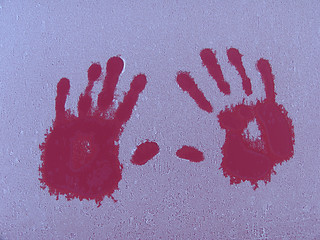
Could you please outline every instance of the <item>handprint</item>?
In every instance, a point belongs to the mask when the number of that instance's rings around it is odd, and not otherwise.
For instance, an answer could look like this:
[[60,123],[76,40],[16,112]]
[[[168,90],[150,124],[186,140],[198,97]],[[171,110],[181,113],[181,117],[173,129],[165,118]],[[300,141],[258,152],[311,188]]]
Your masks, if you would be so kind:
[[[88,84],[83,94],[80,95],[78,103],[78,116],[74,115],[70,110],[65,110],[65,105],[70,86],[70,81],[66,78],[62,78],[57,85],[57,94],[55,103],[56,117],[50,130],[46,135],[45,142],[39,146],[42,151],[41,159],[42,163],[39,169],[42,175],[40,179],[43,188],[48,187],[50,194],[54,194],[58,196],[61,194],[66,195],[67,199],[75,198],[84,199],[93,199],[100,204],[105,195],[115,200],[112,195],[118,187],[118,183],[122,178],[122,166],[118,160],[119,150],[118,140],[123,130],[124,124],[129,120],[140,93],[143,91],[147,82],[146,76],[142,74],[136,75],[130,85],[130,89],[125,95],[122,103],[120,103],[118,108],[114,110],[113,103],[114,95],[117,83],[124,66],[124,62],[120,57],[116,56],[109,59],[107,63],[107,70],[102,89],[98,97],[97,107],[93,107],[91,94],[94,83],[100,79],[102,70],[100,65],[96,63],[92,64],[88,70]],[[141,165],[145,163],[159,152],[159,146],[154,142],[147,141],[138,146],[131,163]]]
[[[260,58],[256,66],[261,75],[262,80],[264,84],[266,93],[266,99],[262,100],[258,100],[255,104],[245,104],[244,102],[225,109],[218,114],[218,118],[221,128],[226,130],[225,142],[222,148],[223,157],[221,167],[225,176],[230,178],[230,184],[237,184],[243,181],[250,181],[255,190],[258,186],[257,181],[262,180],[266,182],[270,181],[271,174],[274,173],[274,166],[288,160],[293,156],[294,150],[294,133],[292,121],[287,115],[287,111],[275,101],[274,76],[269,61]],[[211,77],[215,80],[220,91],[226,95],[230,95],[230,85],[225,81],[215,53],[210,49],[203,49],[200,54],[203,64],[207,69]],[[177,76],[177,82],[182,89],[188,93],[193,98],[200,108],[210,113],[214,110],[211,105],[188,72],[179,72]],[[248,96],[252,93],[251,82],[246,73],[241,60],[242,56],[237,49],[231,48],[227,50],[227,55],[230,63],[235,67],[242,79],[242,85],[245,92]],[[247,130],[248,126],[251,122],[256,122],[261,134],[260,138],[255,139],[250,137]],[[177,153],[177,154],[183,150],[179,149]]]

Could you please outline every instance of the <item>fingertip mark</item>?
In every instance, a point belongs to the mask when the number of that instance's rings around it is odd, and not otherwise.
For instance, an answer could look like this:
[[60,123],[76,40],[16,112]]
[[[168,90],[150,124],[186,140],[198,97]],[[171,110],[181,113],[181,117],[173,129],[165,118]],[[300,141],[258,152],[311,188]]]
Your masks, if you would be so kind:
[[61,78],[57,85],[57,95],[55,101],[56,119],[58,121],[59,121],[65,117],[65,105],[67,97],[67,96],[69,93],[70,87],[70,83],[69,79],[65,78]]
[[69,94],[70,87],[70,83],[69,79],[65,78],[64,78],[60,79],[60,80],[57,85],[57,95],[60,96],[65,96]]
[[176,80],[178,84],[182,90],[187,92],[194,100],[201,109],[208,112],[209,113],[213,112],[213,108],[210,103],[206,98],[203,93],[198,87],[194,80],[190,75],[190,73],[186,72],[178,72],[177,78]]
[[179,149],[176,153],[176,155],[180,158],[188,160],[192,162],[200,162],[204,160],[204,156],[202,152],[195,148],[190,146],[186,146],[184,145],[183,147]]
[[178,84],[183,91],[187,91],[192,88],[195,84],[193,81],[193,80],[190,75],[190,73],[186,72],[178,72],[176,81],[177,81]]
[[270,64],[268,60],[262,58],[260,59],[259,59],[256,66],[261,75],[262,80],[264,84],[266,93],[266,99],[271,101],[275,101],[275,97],[276,93],[275,92],[275,88],[274,81],[275,77],[272,73],[272,69]]
[[242,79],[242,85],[245,92],[247,96],[251,95],[252,94],[252,90],[251,81],[248,77],[245,71],[242,60],[241,61],[242,56],[239,51],[240,50],[233,48],[231,48],[227,50],[227,55],[230,63],[235,67],[239,74]]
[[132,113],[133,109],[137,102],[139,97],[139,95],[144,89],[147,83],[146,77],[144,74],[140,74],[136,76],[135,76],[132,82],[131,82],[129,91],[125,94],[122,104],[121,102],[115,114],[115,120],[117,120],[118,124],[121,125],[125,123],[129,120]]
[[113,56],[115,57],[110,58],[107,63],[107,74],[114,75],[120,75],[124,67],[124,62],[121,57],[117,56]]
[[215,80],[220,91],[226,95],[230,95],[230,87],[229,83],[224,80],[224,77],[220,66],[216,57],[216,53],[211,50],[213,49],[205,48],[207,49],[203,49],[200,53],[200,56],[202,60],[203,65],[207,68],[208,72],[213,79]]
[[103,83],[103,87],[102,90],[98,96],[98,107],[100,111],[106,111],[111,104],[114,97],[114,95],[119,78],[124,66],[124,61],[118,56],[114,56],[109,59],[107,63],[107,72]]
[[156,142],[146,141],[138,146],[132,157],[131,162],[135,165],[144,165],[156,155],[158,154],[160,149],[159,148],[158,144]]
[[88,78],[89,82],[93,82],[97,80],[100,76],[102,71],[101,65],[98,63],[94,63],[89,67],[88,72]]
[[131,89],[135,91],[136,92],[142,92],[144,89],[147,83],[147,80],[145,75],[143,74],[138,74],[140,75],[136,75],[130,85]]

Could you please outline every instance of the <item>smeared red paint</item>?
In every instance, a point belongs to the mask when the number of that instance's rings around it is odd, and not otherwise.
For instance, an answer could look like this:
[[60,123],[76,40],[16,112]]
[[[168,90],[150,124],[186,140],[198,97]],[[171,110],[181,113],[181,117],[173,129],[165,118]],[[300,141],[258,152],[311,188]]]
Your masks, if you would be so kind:
[[221,68],[216,57],[216,53],[211,50],[213,49],[203,49],[200,54],[200,56],[202,60],[203,65],[207,68],[208,72],[214,80],[215,80],[220,91],[226,95],[230,95],[230,87],[229,83],[224,80],[224,76],[223,76]]
[[235,67],[242,79],[242,82],[243,88],[245,92],[248,96],[252,94],[252,89],[251,82],[246,73],[241,59],[242,57],[238,49],[232,48],[231,48],[227,50],[227,55],[230,63]]
[[188,160],[192,162],[200,162],[204,160],[204,157],[202,152],[195,148],[190,146],[186,146],[184,145],[183,147],[179,149],[176,153],[176,155],[180,158]]
[[132,157],[131,162],[136,165],[143,165],[145,164],[156,155],[158,154],[160,149],[159,148],[158,144],[155,142],[146,141],[138,146],[135,152]]
[[[260,179],[266,182],[270,181],[271,174],[274,173],[274,166],[282,163],[290,159],[294,153],[294,131],[291,119],[287,116],[287,112],[282,105],[275,102],[274,77],[272,73],[271,66],[268,61],[264,59],[260,59],[257,63],[257,67],[261,74],[262,79],[264,83],[267,97],[264,101],[259,101],[255,104],[247,105],[243,103],[221,111],[218,116],[220,125],[226,132],[226,139],[222,148],[223,158],[221,165],[224,175],[230,177],[231,184],[238,183],[245,181],[250,181],[254,188],[258,187],[257,183]],[[253,121],[255,118],[262,136],[260,140],[249,139],[244,136],[244,131],[247,127],[249,122]]]
[[101,66],[95,62],[88,70],[88,84],[83,94],[79,97],[78,108],[79,117],[75,115],[69,110],[65,110],[65,104],[70,87],[70,81],[66,78],[62,78],[57,85],[56,110],[56,118],[53,123],[53,126],[46,135],[45,142],[39,146],[42,151],[41,159],[42,163],[40,167],[42,188],[48,187],[50,194],[61,195],[66,195],[68,200],[74,198],[95,200],[99,205],[105,196],[115,199],[111,196],[118,187],[118,183],[122,178],[122,166],[118,160],[119,150],[118,140],[123,130],[124,124],[129,120],[139,95],[142,91],[147,83],[145,75],[141,74],[135,76],[131,84],[130,89],[125,95],[123,101],[116,110],[112,106],[112,102],[117,83],[124,66],[124,62],[120,57],[116,56],[109,59],[107,65],[107,71],[102,90],[98,98],[98,106],[93,108],[91,93],[94,83],[100,78],[101,72]]
[[213,109],[210,103],[205,97],[203,93],[198,87],[194,80],[190,75],[190,73],[186,72],[179,72],[177,76],[177,80],[176,80],[178,84],[182,90],[188,92],[190,96],[194,99],[198,106],[203,110],[209,112],[209,113],[213,111]]

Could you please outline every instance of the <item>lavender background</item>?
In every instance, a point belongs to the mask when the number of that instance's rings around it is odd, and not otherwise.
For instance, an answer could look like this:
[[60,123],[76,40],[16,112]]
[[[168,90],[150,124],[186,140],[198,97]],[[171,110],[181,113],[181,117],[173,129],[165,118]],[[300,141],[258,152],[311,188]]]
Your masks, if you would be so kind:
[[[200,1],[81,1],[2,1],[0,3],[0,115],[1,128],[0,141],[0,239],[302,239],[320,239],[319,148],[320,141],[319,120],[319,93],[320,1],[285,1]],[[71,82],[71,92],[66,106],[76,111],[77,101],[87,82],[86,72],[92,62],[99,62],[104,66],[108,58],[120,54],[126,60],[126,67],[118,85],[119,100],[128,89],[133,76],[141,72],[147,75],[148,83],[138,102],[137,106],[122,135],[120,144],[120,161],[124,164],[123,178],[114,197],[118,200],[117,204],[107,198],[98,209],[93,201],[66,200],[63,196],[58,201],[45,190],[40,189],[38,167],[40,163],[40,152],[38,146],[44,139],[44,133],[50,126],[55,115],[54,104],[57,83],[61,77],[68,77]],[[293,121],[296,136],[295,155],[290,161],[276,167],[277,173],[267,185],[261,182],[255,192],[248,182],[231,186],[219,168],[222,156],[220,149],[224,142],[225,132],[219,128],[216,116],[226,106],[240,102],[245,95],[242,90],[241,81],[235,70],[227,61],[226,50],[230,47],[236,47],[244,55],[243,60],[248,75],[252,81],[254,94],[250,96],[249,102],[265,96],[261,80],[254,63],[262,57],[270,60],[276,79],[277,102],[284,105]],[[199,109],[191,98],[180,90],[175,81],[175,76],[178,70],[189,71],[214,107],[214,114],[209,114]],[[214,48],[226,79],[231,85],[231,96],[223,96],[202,66],[199,54],[202,48]],[[160,154],[143,166],[130,165],[130,157],[137,145],[146,138],[156,141],[160,147]],[[194,145],[205,153],[205,162],[196,164],[176,158],[175,151],[183,145]],[[94,88],[96,94],[102,89],[100,85]]]

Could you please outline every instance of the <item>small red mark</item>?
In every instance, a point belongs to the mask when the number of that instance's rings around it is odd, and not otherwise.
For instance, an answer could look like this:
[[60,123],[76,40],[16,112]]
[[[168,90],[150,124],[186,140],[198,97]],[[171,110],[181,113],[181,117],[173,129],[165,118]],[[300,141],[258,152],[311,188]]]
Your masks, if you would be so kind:
[[157,143],[156,142],[152,142],[146,141],[138,146],[135,152],[132,157],[131,162],[136,165],[143,165],[145,164],[156,155],[159,153],[159,147]]
[[[225,142],[222,148],[223,157],[221,167],[225,176],[230,178],[230,184],[237,184],[243,181],[249,181],[253,185],[255,190],[258,186],[258,180],[269,182],[275,166],[289,160],[294,155],[294,129],[292,122],[283,106],[275,102],[275,92],[274,77],[270,63],[264,59],[260,59],[256,66],[261,75],[262,80],[264,84],[266,93],[266,99],[255,104],[248,105],[241,103],[221,111],[218,116],[220,127],[226,130],[226,135]],[[221,86],[225,83],[220,67],[217,63],[217,59],[211,49],[203,49],[200,54],[203,64],[207,67],[210,74],[217,82],[219,89],[226,94],[230,88],[224,88]],[[227,52],[230,63],[236,67],[243,81],[243,88],[248,96],[252,93],[250,80],[246,74],[241,59],[242,56],[237,49],[231,48]],[[255,121],[262,136],[256,139],[245,136],[249,123]],[[177,152],[178,157],[189,159],[187,153],[190,147],[184,147]]]
[[122,166],[118,160],[119,149],[118,140],[123,130],[123,126],[129,119],[140,94],[143,90],[147,82],[145,75],[140,74],[134,77],[129,90],[125,95],[123,101],[116,110],[112,108],[112,102],[119,77],[124,65],[123,60],[117,56],[109,59],[107,63],[107,71],[102,90],[98,98],[98,106],[93,108],[91,93],[94,84],[99,78],[101,74],[101,66],[96,63],[92,64],[88,70],[88,84],[83,94],[80,95],[78,105],[78,117],[69,110],[65,110],[65,104],[70,87],[70,83],[68,79],[62,78],[57,85],[56,110],[56,118],[53,123],[53,126],[46,135],[45,142],[40,145],[42,153],[41,159],[42,163],[40,167],[42,188],[48,187],[50,194],[61,195],[66,195],[68,200],[73,198],[86,199],[94,199],[100,205],[105,196],[111,197],[114,201],[112,195],[118,187],[118,183],[122,178]]
[[242,57],[238,49],[232,48],[231,48],[227,50],[227,55],[230,63],[235,67],[242,79],[242,82],[243,88],[245,92],[248,96],[252,94],[252,91],[251,82],[246,73],[241,59]]
[[226,95],[230,95],[230,87],[229,83],[224,80],[224,76],[223,76],[221,68],[216,57],[216,53],[214,51],[213,53],[211,49],[203,49],[200,54],[201,59],[203,64],[207,69],[212,78],[215,80],[220,91]]
[[179,149],[176,153],[176,155],[180,158],[188,160],[192,162],[200,162],[204,160],[204,157],[202,152],[193,147],[189,146],[183,146],[183,147]]
[[194,99],[198,106],[203,110],[209,112],[209,113],[213,111],[213,109],[210,103],[205,97],[203,93],[198,87],[194,80],[190,75],[190,73],[184,72],[179,72],[177,76],[177,80],[176,80],[178,84],[182,90],[188,92],[190,96]]

